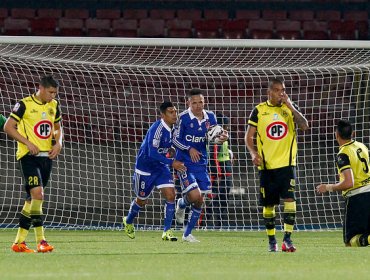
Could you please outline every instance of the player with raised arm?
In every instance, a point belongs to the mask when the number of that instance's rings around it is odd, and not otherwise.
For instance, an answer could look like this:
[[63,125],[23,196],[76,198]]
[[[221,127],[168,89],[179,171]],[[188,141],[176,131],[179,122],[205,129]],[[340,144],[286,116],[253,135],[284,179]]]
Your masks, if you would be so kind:
[[169,167],[170,165],[176,170],[183,172],[186,170],[183,162],[171,158],[167,158],[166,155],[171,149],[173,141],[173,126],[177,121],[177,111],[175,107],[172,103],[167,101],[162,103],[159,108],[161,119],[152,124],[147,133],[141,146],[136,159],[135,170],[133,178],[133,187],[136,197],[132,202],[127,217],[123,218],[124,231],[131,239],[135,238],[135,231],[133,223],[135,218],[147,202],[147,200],[155,187],[159,189],[166,200],[164,208],[164,227],[162,239],[166,241],[178,241],[174,235],[171,227],[175,210],[175,188],[172,174]]
[[[297,152],[296,129],[295,123],[301,130],[305,130],[309,127],[307,121],[298,108],[290,99],[286,92],[285,83],[277,79],[272,79],[269,83],[267,92],[268,96],[268,100],[257,105],[252,112],[249,119],[245,139],[246,146],[251,156],[253,164],[258,166],[260,181],[260,201],[263,208],[263,216],[267,233],[269,240],[269,251],[274,252],[278,251],[277,241],[275,235],[276,231],[275,226],[275,205],[280,204],[280,198],[284,199],[284,236],[282,246],[282,251],[293,252],[296,250],[290,237],[294,227],[296,211],[295,193],[296,185],[296,160]],[[257,148],[255,148],[254,139],[256,134],[257,136],[256,140]]]
[[321,193],[337,191],[341,191],[345,201],[345,213],[343,229],[343,238],[346,246],[359,247],[369,246],[370,242],[370,173],[369,150],[364,144],[352,139],[353,132],[351,123],[347,120],[340,120],[337,125],[335,135],[340,148],[337,156],[336,163],[340,179],[338,183],[330,184],[321,184],[315,188],[317,193]]
[[[183,234],[182,240],[186,242],[199,242],[191,233],[199,218],[202,210],[203,200],[203,194],[211,193],[211,182],[209,177],[207,164],[208,160],[207,149],[207,133],[210,127],[217,125],[217,120],[214,112],[204,110],[205,99],[200,89],[192,89],[188,95],[187,103],[189,108],[180,114],[178,123],[175,135],[174,144],[177,149],[176,159],[184,162],[187,170],[178,172],[179,177],[182,189],[183,197],[178,200],[176,210],[176,218],[179,224],[184,224],[185,208],[191,205],[188,223]],[[219,138],[220,144],[229,138],[226,130]]]
[[[38,91],[34,94],[19,101],[14,107],[3,129],[7,134],[18,142],[18,147],[16,157],[20,164],[21,171],[25,180],[24,186],[27,194],[26,200],[20,215],[18,232],[12,248],[13,252],[20,252],[31,253],[35,251],[27,247],[25,241],[32,224],[35,232],[37,247],[37,251],[43,253],[52,251],[54,247],[48,244],[44,234],[42,205],[44,200],[44,190],[49,180],[52,169],[52,160],[56,158],[62,149],[62,140],[63,136],[61,122],[61,115],[58,102],[55,98],[57,94],[58,86],[58,82],[51,76],[45,76],[41,78]],[[54,137],[55,142],[52,141]]]

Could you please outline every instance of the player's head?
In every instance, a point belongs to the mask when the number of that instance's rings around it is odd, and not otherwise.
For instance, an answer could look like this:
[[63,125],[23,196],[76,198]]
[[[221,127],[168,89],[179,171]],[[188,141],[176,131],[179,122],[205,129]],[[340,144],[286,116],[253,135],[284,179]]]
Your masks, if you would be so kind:
[[173,103],[169,101],[164,101],[166,102],[161,103],[159,109],[161,116],[162,119],[170,126],[171,126],[177,122],[177,110]]
[[282,103],[282,98],[285,92],[285,85],[283,81],[279,79],[275,78],[274,78],[269,81],[268,88],[267,93],[268,91],[268,98],[272,105],[281,105]]
[[339,137],[343,140],[351,140],[353,133],[353,131],[351,123],[347,120],[339,120],[336,129],[336,137],[338,141],[338,137]]
[[48,75],[49,76],[45,76],[40,79],[39,88],[39,92],[38,90],[37,96],[43,103],[47,103],[51,101],[55,98],[57,94],[57,90],[59,85],[57,81],[52,76]]
[[198,88],[193,88],[188,94],[188,102],[187,100],[188,106],[189,106],[192,113],[196,116],[202,116],[204,108],[205,99],[203,95],[201,90]]

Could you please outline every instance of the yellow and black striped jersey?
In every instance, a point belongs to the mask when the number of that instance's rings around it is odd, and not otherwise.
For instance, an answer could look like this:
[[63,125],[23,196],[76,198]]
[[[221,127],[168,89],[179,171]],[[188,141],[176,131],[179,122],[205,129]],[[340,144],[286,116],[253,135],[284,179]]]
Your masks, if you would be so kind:
[[370,184],[369,156],[369,152],[367,147],[363,144],[354,140],[341,146],[337,156],[336,163],[340,177],[340,181],[343,181],[344,179],[342,172],[347,169],[351,169],[353,174],[354,180],[354,185],[353,187],[342,192],[344,196],[350,191]]
[[[296,130],[292,111],[284,104],[277,106],[272,105],[268,100],[256,106],[252,112],[247,125],[255,126],[257,131],[257,148],[259,155],[263,158],[263,163],[258,169],[275,169],[288,166],[295,166],[296,164],[297,147],[296,136]],[[294,104],[295,108],[298,110],[300,109]]]
[[[35,98],[35,94],[34,95],[24,98],[15,105],[10,115],[14,119],[17,121],[17,130],[21,135],[29,140],[40,149],[40,152],[47,152],[51,150],[52,146],[53,133],[54,129],[54,124],[61,120],[61,116],[57,100],[52,100],[51,102],[43,104]],[[18,160],[29,153],[27,146],[20,142],[18,142],[18,147],[16,156]]]

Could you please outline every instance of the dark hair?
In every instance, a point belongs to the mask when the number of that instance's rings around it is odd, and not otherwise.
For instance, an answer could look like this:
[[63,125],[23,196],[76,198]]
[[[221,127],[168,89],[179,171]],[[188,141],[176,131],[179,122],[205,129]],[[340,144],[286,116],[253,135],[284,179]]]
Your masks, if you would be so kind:
[[197,95],[202,95],[202,93],[201,89],[197,88],[194,88],[190,90],[188,94],[188,98],[192,98],[190,97]]
[[43,76],[40,80],[40,85],[41,85],[46,88],[52,87],[57,88],[59,85],[58,81],[54,79],[51,75],[46,75],[48,76]]
[[169,101],[166,101],[162,103],[161,104],[159,108],[160,113],[165,113],[167,109],[167,108],[172,107],[174,107],[173,103]]
[[339,120],[336,129],[340,137],[345,140],[350,140],[352,137],[352,133],[353,131],[351,123],[347,120]]
[[272,78],[269,82],[268,87],[270,89],[274,86],[272,85],[278,84],[283,85],[284,83],[284,81],[280,79],[276,78]]

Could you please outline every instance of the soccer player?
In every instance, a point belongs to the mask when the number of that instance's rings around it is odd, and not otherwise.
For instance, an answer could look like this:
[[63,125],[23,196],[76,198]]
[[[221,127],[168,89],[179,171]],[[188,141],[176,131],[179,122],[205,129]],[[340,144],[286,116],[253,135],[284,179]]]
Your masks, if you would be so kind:
[[[282,244],[282,251],[289,252],[294,252],[296,249],[292,242],[291,237],[295,222],[296,208],[295,196],[296,180],[296,159],[297,153],[296,130],[296,124],[302,130],[308,129],[308,122],[299,109],[291,100],[287,94],[284,82],[278,79],[272,79],[269,83],[267,92],[268,96],[268,100],[257,105],[252,112],[249,119],[245,139],[246,146],[251,156],[252,161],[254,165],[258,166],[260,181],[260,202],[263,207],[263,216],[269,241],[269,251],[274,252],[278,251],[278,247],[275,235],[276,231],[275,226],[275,205],[280,204],[280,198],[284,199],[284,236]],[[254,138],[257,133],[257,150],[254,144]]]
[[[208,129],[212,126],[217,125],[217,120],[214,112],[204,110],[205,99],[200,89],[192,89],[188,95],[187,103],[189,108],[180,114],[178,123],[175,134],[174,144],[177,149],[176,159],[184,162],[187,170],[178,172],[179,177],[182,189],[183,197],[178,200],[176,210],[176,218],[178,223],[183,224],[184,220],[186,207],[191,205],[191,210],[189,213],[188,223],[181,239],[186,242],[199,242],[191,233],[199,218],[202,210],[203,198],[203,194],[211,193],[211,184],[207,168],[208,157],[207,150],[207,141],[206,137]],[[220,137],[221,142],[225,141],[229,138],[226,130]]]
[[6,119],[1,113],[0,116],[0,130],[3,130],[4,125],[6,121]]
[[[58,102],[54,99],[57,95],[58,83],[52,76],[45,76],[41,78],[38,91],[36,93],[21,100],[15,105],[5,125],[4,130],[7,134],[18,142],[18,146],[16,157],[20,164],[20,168],[25,181],[24,185],[27,195],[26,200],[20,215],[18,232],[15,241],[11,248],[15,252],[31,253],[36,251],[31,249],[26,245],[25,241],[32,224],[35,232],[37,246],[37,251],[43,253],[52,251],[54,247],[48,244],[45,238],[44,232],[42,206],[44,198],[44,189],[48,182],[52,168],[52,160],[55,159],[62,149],[62,138],[61,115]],[[53,137],[55,141],[53,145]]]
[[343,238],[346,246],[361,247],[369,245],[370,241],[370,175],[369,152],[367,147],[363,144],[352,139],[353,132],[351,123],[346,120],[339,120],[337,125],[335,135],[340,148],[337,156],[336,163],[340,179],[338,183],[330,184],[321,184],[315,188],[317,193],[321,193],[337,191],[341,191],[346,201],[344,222],[343,229]]
[[136,159],[135,170],[133,178],[133,187],[136,197],[132,202],[127,217],[123,217],[124,230],[130,239],[135,238],[135,232],[133,222],[135,218],[147,202],[147,200],[155,187],[160,190],[165,199],[164,231],[161,238],[166,241],[178,241],[174,235],[171,226],[175,210],[175,191],[173,177],[169,167],[170,165],[176,170],[184,172],[186,169],[183,162],[171,158],[167,158],[166,154],[170,152],[173,141],[173,126],[177,120],[177,111],[175,107],[172,103],[167,101],[162,103],[159,108],[161,119],[152,124],[147,133],[141,146]]

